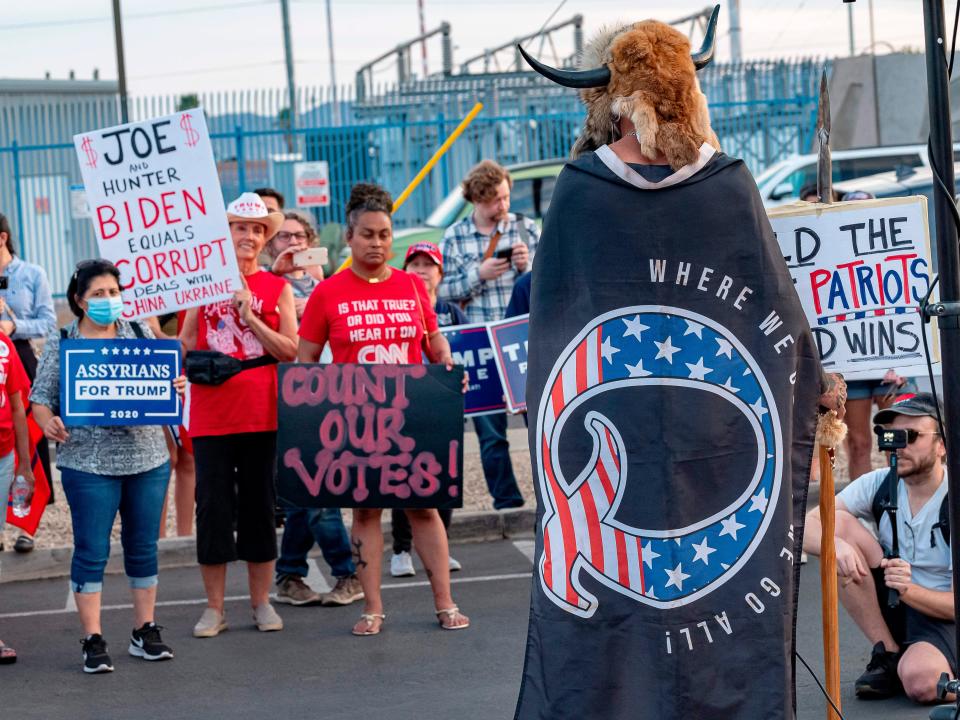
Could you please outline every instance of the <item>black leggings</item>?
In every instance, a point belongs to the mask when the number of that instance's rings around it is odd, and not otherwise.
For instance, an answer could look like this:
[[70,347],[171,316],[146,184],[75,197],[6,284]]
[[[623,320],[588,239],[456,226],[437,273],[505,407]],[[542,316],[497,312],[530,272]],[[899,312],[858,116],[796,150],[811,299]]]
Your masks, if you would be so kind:
[[275,515],[276,494],[275,480],[276,431],[193,438],[196,475],[197,555],[199,564],[224,564],[238,559],[250,562],[267,562],[277,559]]

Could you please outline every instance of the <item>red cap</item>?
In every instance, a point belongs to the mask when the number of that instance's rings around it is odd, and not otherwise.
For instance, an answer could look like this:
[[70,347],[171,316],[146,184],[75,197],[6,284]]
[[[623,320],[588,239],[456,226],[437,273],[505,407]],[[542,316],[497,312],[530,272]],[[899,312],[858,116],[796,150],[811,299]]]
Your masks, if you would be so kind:
[[410,245],[406,253],[404,263],[405,268],[415,254],[422,253],[426,255],[436,264],[442,268],[443,266],[443,257],[439,248],[435,243],[424,241]]

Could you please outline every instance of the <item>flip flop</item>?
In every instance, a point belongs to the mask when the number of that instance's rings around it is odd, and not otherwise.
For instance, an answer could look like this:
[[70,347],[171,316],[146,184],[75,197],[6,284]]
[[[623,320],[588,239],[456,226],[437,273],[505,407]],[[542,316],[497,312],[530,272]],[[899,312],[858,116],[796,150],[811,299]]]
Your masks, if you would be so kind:
[[[371,636],[379,634],[381,632],[386,616],[385,614],[364,613],[359,617],[367,624],[367,630],[363,631],[351,630],[352,634],[356,636]],[[381,620],[380,625],[374,631],[374,624],[377,619]]]
[[436,613],[440,627],[445,630],[453,631],[466,629],[470,626],[469,619],[465,624],[459,625],[452,625],[444,624],[444,619],[440,616],[446,616],[448,623],[458,616],[462,617],[466,619],[466,616],[462,614],[457,606],[453,606],[450,608],[436,611]]
[[14,664],[17,660],[17,652],[12,648],[7,646],[0,642],[0,664]]

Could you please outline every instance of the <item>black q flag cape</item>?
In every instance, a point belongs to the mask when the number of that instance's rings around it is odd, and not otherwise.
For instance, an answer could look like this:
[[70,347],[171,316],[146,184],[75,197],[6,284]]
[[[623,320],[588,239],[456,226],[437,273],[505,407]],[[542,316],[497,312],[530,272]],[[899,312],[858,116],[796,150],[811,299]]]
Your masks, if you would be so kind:
[[703,145],[699,161],[653,183],[604,146],[567,165],[558,180],[534,266],[529,344],[529,434],[539,506],[531,615],[517,719],[746,720],[794,717],[793,647],[802,522],[822,375],[807,323],[752,178],[744,164]]

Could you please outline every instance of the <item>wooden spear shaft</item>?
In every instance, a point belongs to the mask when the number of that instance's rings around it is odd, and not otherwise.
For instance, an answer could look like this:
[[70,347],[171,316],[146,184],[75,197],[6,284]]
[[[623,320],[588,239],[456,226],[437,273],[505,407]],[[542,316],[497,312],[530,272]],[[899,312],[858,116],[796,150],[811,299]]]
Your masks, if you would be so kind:
[[[822,527],[820,565],[822,596],[822,616],[824,660],[827,693],[839,710],[840,706],[840,678],[838,612],[838,583],[835,547],[835,487],[833,473],[833,449],[820,445],[819,450],[820,478],[820,491],[819,508]],[[841,720],[828,701],[826,711],[827,720]]]

